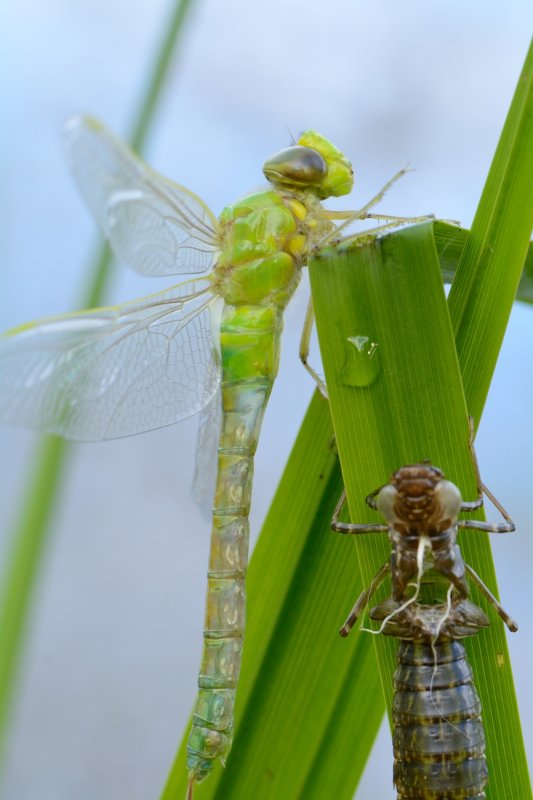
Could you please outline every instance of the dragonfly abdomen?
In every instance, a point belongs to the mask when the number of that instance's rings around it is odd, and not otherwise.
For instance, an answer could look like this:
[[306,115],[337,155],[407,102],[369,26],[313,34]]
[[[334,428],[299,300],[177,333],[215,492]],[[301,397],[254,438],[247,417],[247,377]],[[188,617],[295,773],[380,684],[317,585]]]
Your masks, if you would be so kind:
[[481,718],[481,706],[472,678],[472,671],[467,661],[464,645],[458,640],[441,640],[431,645],[402,640],[399,644],[394,682],[393,716],[394,780],[398,793],[398,800],[464,800],[468,798],[484,799],[488,775],[485,754],[485,738]]
[[[271,391],[272,381],[269,375],[242,381],[230,379],[236,375],[227,369],[229,363],[240,364],[242,356],[237,346],[229,355],[223,352],[222,359],[226,367],[223,373],[222,394],[222,421],[218,452],[218,468],[214,502],[208,575],[203,653],[198,682],[199,690],[193,717],[193,725],[188,744],[188,767],[197,782],[208,774],[216,757],[224,759],[231,746],[233,730],[233,708],[240,669],[245,621],[245,578],[248,561],[249,515],[253,477],[253,461],[264,411]],[[255,346],[262,349],[259,336]]]

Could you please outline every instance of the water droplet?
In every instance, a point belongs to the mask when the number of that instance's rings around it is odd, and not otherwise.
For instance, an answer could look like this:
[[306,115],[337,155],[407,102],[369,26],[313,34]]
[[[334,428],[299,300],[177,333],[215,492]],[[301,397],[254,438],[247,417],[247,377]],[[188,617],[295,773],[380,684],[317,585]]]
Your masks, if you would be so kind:
[[381,370],[381,366],[379,354],[379,344],[368,335],[357,335],[346,338],[345,361],[341,373],[341,380],[345,385],[357,387],[370,386],[377,378]]

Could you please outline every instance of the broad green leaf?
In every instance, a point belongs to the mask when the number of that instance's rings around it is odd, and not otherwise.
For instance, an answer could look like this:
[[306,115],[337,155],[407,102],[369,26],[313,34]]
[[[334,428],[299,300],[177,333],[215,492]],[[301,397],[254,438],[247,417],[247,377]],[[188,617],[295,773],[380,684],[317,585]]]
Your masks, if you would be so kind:
[[[376,521],[376,514],[365,506],[363,497],[386,481],[389,475],[401,465],[430,458],[459,486],[465,498],[475,498],[476,489],[468,446],[468,418],[453,335],[442,285],[431,225],[421,225],[389,236],[366,246],[329,253],[312,264],[311,275],[321,350],[324,363],[335,431],[353,521]],[[491,628],[467,643],[484,711],[490,772],[488,798],[528,798],[530,790],[505,638],[500,619],[491,614]],[[385,535],[358,537],[365,540],[346,543],[357,552],[365,586],[391,551]],[[461,534],[461,546],[466,559],[491,587],[495,590],[495,578],[486,535],[470,532]],[[395,645],[375,636],[378,662],[389,705]],[[364,693],[364,686],[357,680],[352,702]],[[484,605],[483,599],[473,590],[473,601]],[[386,596],[388,589],[384,586],[378,598]]]

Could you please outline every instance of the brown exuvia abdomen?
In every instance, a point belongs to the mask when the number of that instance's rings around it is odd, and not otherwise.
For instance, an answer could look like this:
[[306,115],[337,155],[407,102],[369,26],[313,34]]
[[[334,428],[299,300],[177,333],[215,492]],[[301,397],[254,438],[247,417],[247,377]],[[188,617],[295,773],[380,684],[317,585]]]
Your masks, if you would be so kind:
[[399,800],[484,800],[488,775],[485,754],[485,738],[481,718],[481,704],[472,680],[472,672],[467,660],[463,644],[456,640],[444,640],[432,646],[406,641],[400,641],[397,656],[397,666],[394,676],[393,722],[394,780]]

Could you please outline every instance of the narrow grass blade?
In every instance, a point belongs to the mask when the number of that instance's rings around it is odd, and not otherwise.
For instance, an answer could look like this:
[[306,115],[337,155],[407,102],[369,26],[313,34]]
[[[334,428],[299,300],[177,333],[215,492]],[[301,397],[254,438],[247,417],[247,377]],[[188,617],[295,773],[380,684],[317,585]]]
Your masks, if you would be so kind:
[[[533,59],[533,44],[526,58],[472,227],[462,255],[448,301],[467,404],[470,412],[478,423],[484,406],[529,244],[533,222]],[[506,651],[494,651],[492,659],[483,659],[483,643],[477,639],[473,644],[480,664],[478,671],[486,670],[481,679],[483,689],[489,696],[489,702],[484,701],[484,717],[489,736],[487,749],[488,757],[504,778],[499,793],[491,783],[487,797],[531,798],[531,790],[511,678],[501,674],[499,657],[507,659]],[[488,575],[492,562],[488,552],[479,559],[479,571]],[[468,538],[463,549],[466,559],[474,560],[472,540]],[[491,684],[500,674],[502,678],[498,684],[501,697],[490,696]]]
[[[452,283],[455,276],[458,265],[463,253],[469,233],[467,229],[460,228],[437,220],[434,225],[434,235],[444,283]],[[533,303],[533,246],[529,244],[526,258],[516,293],[516,300],[529,304]]]
[[39,565],[46,546],[47,524],[51,518],[56,497],[53,482],[48,476],[52,475],[59,486],[67,464],[68,445],[63,440],[51,436],[43,439],[35,451],[35,466],[28,481],[26,495],[30,501],[22,505],[11,549],[2,577],[0,611],[0,628],[2,643],[0,650],[0,746],[6,744],[3,740],[8,722],[18,670],[22,656],[23,639],[32,597],[32,589],[38,574]]
[[481,415],[528,249],[533,222],[533,43],[520,77],[470,232],[465,245],[449,297],[449,305],[468,406],[477,423]]
[[[24,493],[19,514],[13,528],[12,545],[4,566],[0,597],[0,629],[2,641],[2,654],[0,658],[0,754],[3,750],[9,716],[14,696],[16,673],[20,661],[34,583],[38,575],[41,557],[45,550],[62,477],[65,473],[69,446],[58,438],[46,437],[35,448],[32,471]],[[192,4],[192,0],[178,0],[169,20],[165,20],[164,31],[146,89],[140,103],[133,128],[132,143],[139,150],[143,143],[174,54],[188,9]],[[111,260],[109,248],[101,245],[88,272],[87,287],[79,307],[91,307],[102,303],[109,276]]]

